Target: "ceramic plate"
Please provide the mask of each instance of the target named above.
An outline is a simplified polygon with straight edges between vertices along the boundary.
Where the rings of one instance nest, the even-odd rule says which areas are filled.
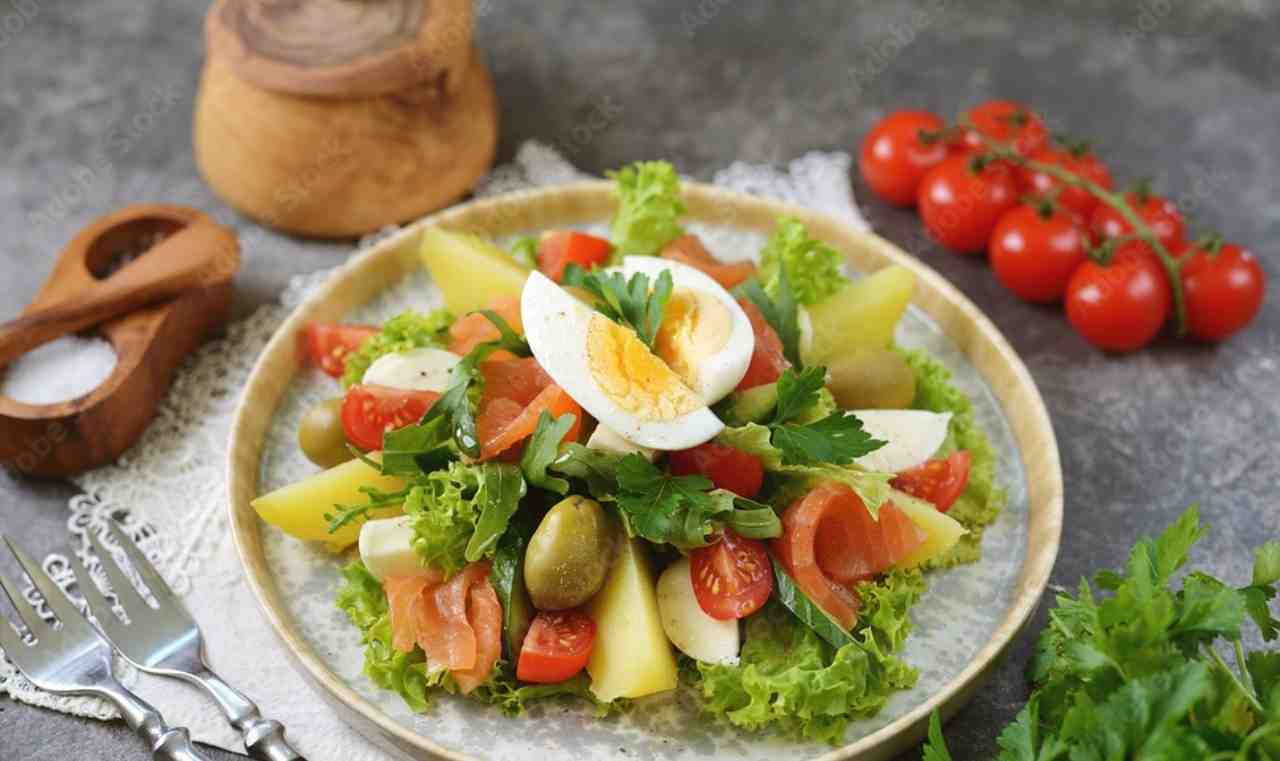
[[[852,724],[841,747],[797,743],[732,731],[699,718],[691,696],[678,692],[646,700],[622,717],[598,722],[586,711],[555,703],[513,720],[492,709],[450,696],[440,699],[425,716],[411,713],[397,695],[374,688],[362,675],[358,633],[333,606],[340,559],[290,538],[259,520],[248,503],[257,495],[315,471],[295,446],[296,425],[307,405],[334,394],[333,381],[300,363],[296,336],[308,321],[377,321],[409,307],[428,310],[441,302],[417,257],[419,231],[426,223],[475,232],[500,240],[550,227],[602,230],[614,208],[610,184],[592,182],[480,200],[450,209],[403,231],[353,258],[296,310],[265,349],[246,387],[230,442],[230,523],[250,583],[264,612],[306,678],[340,715],[372,740],[407,757],[544,761],[548,758],[607,759],[884,759],[919,741],[933,709],[949,715],[963,703],[1031,613],[1045,586],[1058,549],[1063,503],[1058,450],[1043,402],[1026,368],[989,320],[948,282],[891,243],[806,210],[695,184],[686,185],[689,227],[703,236],[714,253],[729,260],[755,256],[778,215],[801,217],[814,235],[848,254],[852,271],[871,271],[888,264],[905,265],[918,275],[917,297],[897,333],[901,346],[926,348],[951,368],[957,384],[967,392],[1000,457],[999,479],[1010,495],[1006,510],[986,532],[982,561],[929,576],[929,591],[911,613],[916,627],[900,655],[921,671],[916,688],[895,694],[881,715]]]

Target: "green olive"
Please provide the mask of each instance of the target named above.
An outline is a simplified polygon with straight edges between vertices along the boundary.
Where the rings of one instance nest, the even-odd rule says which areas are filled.
[[[898,352],[886,349],[864,348],[836,358],[828,364],[829,376],[828,387],[840,407],[846,409],[900,409],[910,407],[916,392],[915,373]]]
[[[347,443],[341,419],[342,398],[336,398],[321,402],[306,411],[300,423],[298,433],[298,442],[305,455],[314,463],[322,467],[330,468],[352,459]]]
[[[525,584],[534,606],[541,610],[558,610],[576,607],[590,600],[601,588],[613,559],[615,547],[615,525],[597,501],[580,496],[571,496],[562,500],[548,511],[528,543],[524,562]]]

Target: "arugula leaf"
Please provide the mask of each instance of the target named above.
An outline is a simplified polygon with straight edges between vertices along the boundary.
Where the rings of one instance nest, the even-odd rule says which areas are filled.
[[[757,279],[752,278],[739,285],[734,294],[748,300],[760,311],[765,320],[777,334],[783,345],[784,356],[796,367],[802,366],[799,348],[800,342],[800,332],[798,314],[798,306],[785,269],[779,271],[778,281],[775,290],[775,296],[771,298]]]
[[[760,253],[760,273],[765,290],[772,298],[779,299],[783,277],[787,280],[797,302],[805,306],[818,303],[842,288],[849,280],[840,270],[845,258],[829,245],[810,237],[804,225],[795,218],[784,217],[779,219],[774,232]]]
[[[531,236],[521,236],[510,246],[510,255],[516,262],[532,270],[538,268],[537,254],[539,242],[537,237]]]
[[[782,531],[781,522],[775,510],[769,505],[745,498],[724,490],[716,489],[713,494],[727,494],[733,499],[735,508],[725,520],[726,525],[734,530],[737,534],[746,538],[762,540],[780,536]]]
[[[788,573],[776,559],[771,557],[774,573],[776,599],[789,610],[803,623],[824,640],[836,648],[855,643],[854,638],[817,605],[806,597]]]
[[[520,499],[525,496],[527,489],[519,468],[504,463],[485,463],[480,465],[481,477],[480,486],[474,498],[481,506],[475,529],[466,548],[465,557],[468,562],[475,562],[492,553],[498,541],[506,531],[510,520],[518,508]]]
[[[519,653],[534,613],[525,585],[523,573],[525,550],[536,525],[526,514],[523,520],[518,516],[512,520],[510,525],[496,546],[490,574],[490,580],[498,596],[502,611],[504,639],[504,655],[510,663],[518,662]]]
[[[479,374],[479,365],[495,351],[506,350],[522,357],[530,356],[531,352],[527,342],[515,332],[501,316],[490,310],[478,310],[500,331],[499,339],[478,344],[451,369],[447,388],[442,396],[432,406],[419,423],[425,425],[442,418],[449,422],[454,440],[461,451],[473,457],[480,456],[480,444],[478,440],[470,395],[471,386]]]
[[[618,455],[589,448],[581,444],[571,442],[562,447],[559,456],[549,465],[548,470],[581,480],[586,484],[588,491],[595,499],[603,501],[614,501],[618,488],[617,468],[621,459]]]
[[[367,498],[367,502],[359,505],[335,505],[333,511],[324,513],[323,517],[327,523],[327,532],[331,534],[348,525],[368,519],[371,513],[380,509],[398,506],[404,503],[411,491],[409,487],[396,491],[383,491],[371,486],[362,486],[357,490]],[[372,462],[373,467],[378,467],[378,463]]]
[[[566,434],[576,421],[576,416],[570,413],[564,414],[554,420],[548,411],[543,410],[540,415],[534,432],[528,442],[521,458],[520,467],[526,480],[530,485],[563,495],[567,494],[569,489],[568,481],[548,474],[547,469],[558,458],[560,444]]]
[[[680,179],[671,163],[660,161],[641,161],[606,175],[615,182],[620,205],[611,225],[611,238],[615,246],[622,254],[656,255],[663,246],[684,233],[678,219],[687,211],[680,195]]]
[[[384,432],[380,469],[383,475],[405,475],[414,476],[443,467],[456,454],[450,445],[452,439],[446,420],[441,416],[425,423],[412,425]]]
[[[565,268],[563,284],[582,288],[597,298],[596,310],[615,322],[632,329],[649,348],[653,348],[673,287],[673,280],[669,270],[664,270],[651,285],[648,275],[637,272],[628,280],[621,272],[602,270],[587,271],[572,262]]]

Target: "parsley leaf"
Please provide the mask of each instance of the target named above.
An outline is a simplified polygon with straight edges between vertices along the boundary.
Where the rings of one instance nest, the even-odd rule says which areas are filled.
[[[784,355],[794,366],[798,367],[802,365],[799,351],[800,335],[798,316],[798,306],[785,269],[780,269],[774,295],[772,299],[755,277],[748,280],[735,289],[737,295],[750,301],[761,313],[767,323],[774,329],[782,343]]]
[[[554,419],[548,411],[543,410],[540,415],[534,432],[530,438],[521,457],[520,466],[526,480],[530,485],[563,495],[568,494],[569,484],[565,479],[548,474],[547,470],[559,455],[559,446],[565,435],[577,420],[574,414],[566,414]]]
[[[617,501],[629,534],[660,544],[670,544],[684,551],[707,545],[709,536],[726,520],[732,525],[737,504],[741,498],[726,490],[713,490],[713,483],[703,475],[675,476],[668,474],[638,454],[628,454],[618,462],[617,471],[618,492]],[[759,510],[760,504],[745,500],[744,515],[738,518],[739,524],[757,538],[769,538],[781,534],[781,525],[775,516],[771,523]]]
[[[814,405],[825,382],[826,368],[810,367],[798,372],[790,368],[785,370],[777,383],[777,402],[773,419],[769,426],[772,445],[781,451],[783,464],[790,465],[835,464],[845,465],[884,446],[886,442],[875,439],[864,430],[862,422],[854,415],[838,410],[818,420],[803,425],[789,422]]]
[[[480,363],[497,350],[506,350],[522,357],[530,356],[531,352],[527,342],[515,332],[501,316],[490,310],[478,310],[500,331],[499,339],[478,344],[451,370],[448,385],[444,393],[432,406],[419,423],[424,426],[438,419],[446,419],[451,427],[452,437],[461,451],[473,457],[479,457],[480,447],[469,393],[472,384],[478,376]]]
[[[673,288],[673,281],[670,271],[664,270],[651,285],[648,275],[637,272],[628,280],[622,273],[615,271],[587,271],[572,262],[566,268],[562,284],[582,288],[598,298],[596,309],[614,322],[632,328],[649,349],[653,347]]]

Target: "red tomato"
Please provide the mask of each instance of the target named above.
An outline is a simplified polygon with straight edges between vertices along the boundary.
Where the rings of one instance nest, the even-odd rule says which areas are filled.
[[[758,611],[770,597],[773,587],[773,577],[767,552],[763,542],[741,537],[729,529],[725,529],[721,538],[715,544],[695,550],[689,555],[693,588],[700,607],[711,617],[721,620],[739,619]]]
[[[845,630],[851,630],[856,621],[861,600],[852,589],[839,583],[830,577],[818,566],[816,544],[820,525],[829,515],[841,509],[841,504],[857,497],[848,486],[829,482],[821,484],[786,509],[782,515],[783,533],[771,544],[781,564],[793,578],[802,592]]]
[[[896,111],[877,122],[863,140],[859,155],[859,170],[870,188],[886,202],[900,206],[911,206],[916,203],[918,187],[925,174],[947,157],[948,147],[942,139],[924,140],[923,133],[942,131],[946,125],[940,117],[928,111]]]
[[[754,498],[763,484],[764,469],[760,459],[744,451],[711,441],[690,449],[673,451],[669,454],[667,462],[670,472],[675,475],[702,474],[711,480],[716,487],[730,491],[747,498]]]
[[[746,373],[736,387],[739,391],[770,383],[776,382],[790,363],[785,357],[781,339],[765,319],[757,307],[747,299],[740,299],[739,303],[749,318],[755,335],[755,341],[753,354]]]
[[[970,110],[967,115],[977,132],[991,139],[1008,145],[1024,156],[1031,156],[1049,143],[1049,133],[1041,119],[1025,105],[1013,101],[993,100],[981,104]],[[984,148],[983,142],[973,130],[966,130],[963,137],[964,146],[969,150],[981,152]]]
[[[336,378],[344,373],[346,356],[360,347],[366,339],[378,332],[378,327],[365,325],[345,325],[329,323],[311,323],[304,328],[303,341],[308,355],[312,362],[327,374]]]
[[[1151,193],[1141,197],[1134,193],[1127,193],[1125,199],[1152,231],[1160,242],[1170,249],[1180,248],[1184,241],[1185,227],[1183,218],[1171,201]],[[1090,219],[1090,229],[1096,241],[1133,234],[1133,228],[1125,218],[1114,208],[1104,203],[1098,203]]]
[[[754,275],[756,268],[755,263],[747,261],[728,263],[721,262],[708,251],[696,235],[686,234],[671,241],[664,246],[659,255],[695,267],[714,279],[724,288],[730,290]]]
[[[1125,352],[1142,348],[1154,338],[1170,314],[1172,299],[1170,284],[1153,251],[1142,241],[1131,241],[1119,247],[1110,263],[1105,266],[1089,260],[1079,268],[1069,282],[1065,302],[1069,322],[1085,339],[1098,348],[1115,352]]]
[[[566,681],[581,671],[589,661],[596,634],[596,624],[588,615],[578,610],[540,611],[534,618],[523,642],[517,665],[517,677],[520,681],[546,684]]]
[[[1074,213],[1062,210],[1050,211],[1022,204],[1006,212],[998,221],[989,244],[989,258],[997,278],[1003,285],[1022,299],[1034,302],[1048,303],[1060,300],[1074,271],[1086,260],[1088,241]]]
[[[1000,216],[1018,203],[1016,182],[1010,167],[1002,163],[988,164],[980,169],[974,168],[972,157],[962,155],[948,158],[929,172],[920,185],[918,195],[919,213],[927,231],[934,240],[957,252],[970,253],[984,250]]]
[[[960,450],[945,458],[932,459],[921,465],[898,474],[892,482],[893,487],[901,491],[934,504],[940,512],[946,513],[963,492],[967,484],[972,462],[972,454],[966,450]]]
[[[383,433],[417,423],[440,397],[437,392],[408,390],[376,385],[356,384],[347,389],[341,411],[341,417],[346,438],[354,445],[366,451],[380,450],[383,445]]]
[[[450,342],[448,350],[463,357],[480,343],[500,339],[499,331],[487,317],[479,313],[471,313],[457,319],[449,329]],[[520,300],[518,297],[502,297],[491,302],[488,307],[506,321],[515,332],[524,333],[521,318]],[[499,351],[490,355],[490,359],[513,357],[509,352]]]
[[[612,251],[612,244],[606,239],[570,230],[551,230],[543,233],[539,240],[537,254],[539,270],[557,283],[561,282],[567,265],[572,263],[589,270],[599,266],[607,262]]]
[[[1240,330],[1253,320],[1261,308],[1265,293],[1265,275],[1260,264],[1251,252],[1235,244],[1225,243],[1215,251],[1198,248],[1193,249],[1181,272],[1186,299],[1188,327],[1191,334],[1201,339],[1215,341],[1226,339]]]
[[[1083,219],[1087,219],[1100,202],[1089,192],[1075,185],[1068,185],[1043,172],[1022,168],[1020,172],[1021,184],[1026,193],[1043,196],[1054,196],[1054,200],[1062,207],[1077,212]],[[1036,162],[1057,166],[1093,182],[1108,190],[1113,189],[1113,181],[1105,164],[1092,152],[1078,153],[1050,148],[1044,148],[1029,157]]]

